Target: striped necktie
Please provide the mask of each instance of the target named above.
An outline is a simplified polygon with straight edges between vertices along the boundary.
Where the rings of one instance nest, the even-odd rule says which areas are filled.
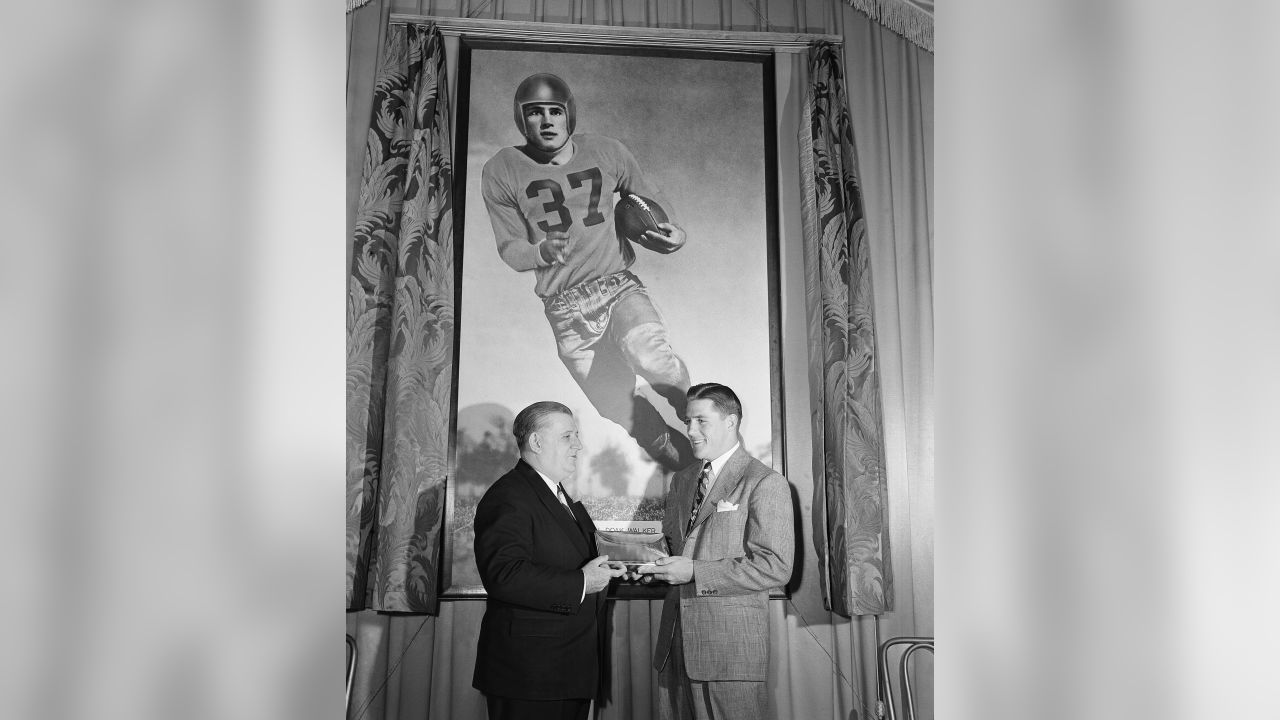
[[[706,460],[698,477],[698,485],[687,525],[686,534],[690,533],[697,518],[701,506],[705,498],[709,476],[711,469],[711,463]]]

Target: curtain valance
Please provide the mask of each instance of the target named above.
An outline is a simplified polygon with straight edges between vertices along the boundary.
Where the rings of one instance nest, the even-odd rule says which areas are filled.
[[[934,0],[842,0],[849,6],[863,13],[881,25],[929,52],[933,52]],[[774,13],[766,6],[762,14],[758,0],[736,0],[733,5],[741,4],[750,9],[750,13],[761,20],[759,30],[768,31],[778,29],[769,25]],[[348,13],[368,4],[370,0],[346,0]],[[393,11],[417,11],[417,7],[395,10],[393,2]],[[798,5],[805,5],[804,0],[792,0]],[[682,4],[691,3],[696,0],[682,0]],[[485,4],[481,3],[477,7],[483,8]]]

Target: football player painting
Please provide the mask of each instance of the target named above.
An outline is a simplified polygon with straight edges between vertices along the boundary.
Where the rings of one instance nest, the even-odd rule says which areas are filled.
[[[514,91],[514,121],[524,139],[523,145],[502,148],[483,166],[482,193],[501,259],[516,272],[534,272],[535,288],[554,334],[560,359],[599,414],[622,427],[656,463],[670,470],[679,470],[694,460],[690,444],[683,432],[668,425],[656,407],[635,388],[640,377],[684,419],[690,373],[669,342],[667,329],[643,282],[629,270],[635,259],[631,242],[615,233],[615,194],[632,194],[661,200],[668,222],[657,222],[637,240],[642,246],[666,254],[679,249],[687,238],[659,189],[646,179],[630,150],[616,139],[592,133],[575,134],[577,105],[569,87],[559,76],[543,73],[526,77]]]

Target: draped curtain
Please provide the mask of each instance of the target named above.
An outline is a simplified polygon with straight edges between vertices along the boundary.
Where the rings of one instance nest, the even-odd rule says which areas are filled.
[[[443,40],[434,26],[396,25],[389,29],[377,73],[354,231],[348,290],[347,437],[347,556],[346,587],[348,608],[435,613],[438,609],[438,571],[445,493],[454,349],[454,278],[451,138]]]
[[[873,626],[876,637],[863,637],[857,645],[858,662],[875,671],[875,642],[894,636],[933,635],[934,402],[933,395],[933,56],[856,12],[845,12],[840,20],[845,88],[853,127],[871,265],[877,359],[881,385],[888,505],[886,509],[894,580],[892,611],[854,622],[856,627]],[[932,655],[918,652],[914,664],[913,684],[924,708],[932,710]]]
[[[810,398],[813,411],[814,473],[825,501],[824,536],[816,538],[823,565],[822,579],[829,608],[845,616],[880,614],[893,607],[893,587],[886,516],[887,494],[882,408],[876,346],[867,226],[858,180],[853,132],[843,81],[843,64],[838,48],[825,42],[809,50],[809,87],[801,124],[801,150],[806,292],[810,346]]]

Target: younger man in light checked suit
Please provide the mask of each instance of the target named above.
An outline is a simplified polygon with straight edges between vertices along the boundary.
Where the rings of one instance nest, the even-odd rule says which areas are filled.
[[[773,716],[766,688],[769,652],[768,599],[770,589],[783,586],[790,580],[794,548],[793,509],[788,480],[744,452],[739,433],[742,411],[736,393],[721,384],[705,383],[688,390],[688,434],[697,462],[676,474],[666,502],[663,526],[674,555],[638,569],[642,575],[672,584],[665,600],[653,666],[659,671],[660,717],[666,720],[702,720],[706,718],[761,719]]]

